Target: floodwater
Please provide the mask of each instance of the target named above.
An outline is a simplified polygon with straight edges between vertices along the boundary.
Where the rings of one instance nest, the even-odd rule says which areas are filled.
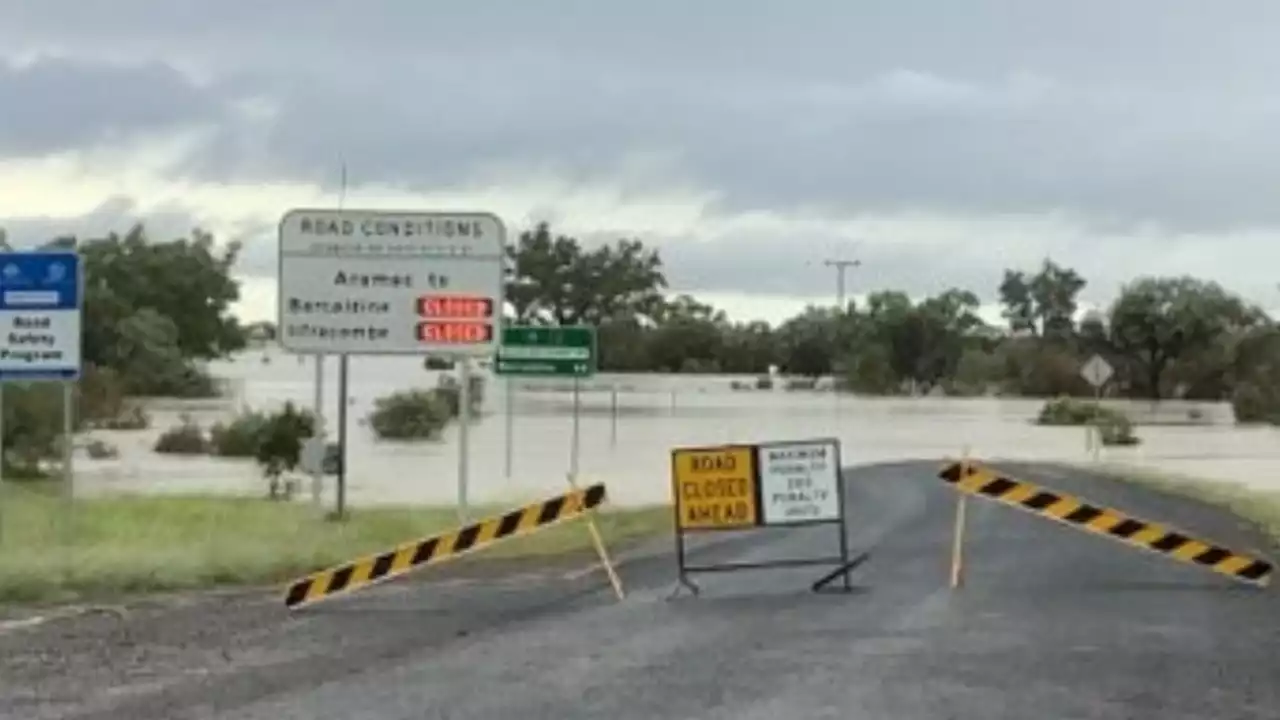
[[[1082,428],[1042,428],[1031,423],[1042,402],[1028,399],[861,398],[814,391],[732,390],[732,376],[599,375],[581,383],[579,394],[579,475],[583,482],[605,481],[614,504],[666,502],[670,495],[669,455],[672,447],[827,437],[840,439],[844,464],[956,456],[968,445],[974,457],[1085,462],[1090,458]],[[310,407],[314,397],[314,361],[276,352],[257,351],[214,366],[212,371],[228,380],[234,396],[223,402],[155,405],[152,431],[93,433],[120,448],[120,458],[109,460],[76,459],[76,494],[118,491],[264,493],[266,484],[249,461],[161,456],[149,450],[161,430],[177,422],[182,410],[204,423],[231,417],[239,407],[270,408],[289,400]],[[469,495],[471,503],[512,502],[563,490],[571,464],[574,420],[572,383],[517,378],[509,395],[505,378],[489,378],[483,411],[469,431]],[[347,500],[354,506],[393,503],[453,504],[457,497],[460,445],[456,423],[434,442],[378,443],[364,423],[376,397],[415,386],[434,388],[438,373],[425,371],[419,358],[365,357],[350,360]],[[1269,428],[1235,428],[1227,405],[1165,402],[1125,404],[1141,425],[1142,446],[1104,449],[1102,460],[1280,489],[1280,432]],[[326,365],[326,418],[332,436],[337,411],[336,358]],[[325,478],[324,500],[333,502],[334,478]],[[301,495],[309,498],[309,480]]]

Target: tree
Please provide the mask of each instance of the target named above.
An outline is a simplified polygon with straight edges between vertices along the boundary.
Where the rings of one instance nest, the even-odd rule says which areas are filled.
[[[517,322],[549,322],[560,325],[577,324],[596,324],[625,315],[653,316],[663,305],[663,291],[667,286],[659,254],[639,241],[623,239],[587,252],[575,238],[562,235],[553,236],[548,224],[542,222],[532,231],[523,232],[507,253],[514,270],[508,284],[508,300],[512,305]]]
[[[1263,321],[1266,315],[1216,284],[1184,275],[1184,277],[1143,277],[1125,286],[1109,313],[1110,344],[1127,365],[1136,390],[1150,399],[1159,399],[1167,395],[1166,373],[1175,361],[1190,359],[1198,353],[1207,353],[1229,333],[1242,331]]]
[[[1020,271],[1006,270],[998,290],[1001,302],[1004,307],[1003,313],[1013,334],[1034,334],[1051,340],[1068,341],[1074,336],[1075,328],[1074,316],[1078,309],[1078,296],[1087,283],[1074,269],[1066,268],[1046,259],[1038,272],[1031,277]]]
[[[783,368],[789,373],[814,378],[831,373],[833,369],[833,359],[837,353],[836,337],[837,321],[841,314],[838,310],[809,306],[801,313],[783,323],[778,329],[779,353]]]
[[[190,237],[159,243],[148,241],[143,225],[135,225],[124,237],[114,234],[80,243],[77,247],[83,259],[85,276],[83,355],[87,365],[118,369],[133,394],[207,393],[211,385],[189,366],[191,360],[217,358],[246,347],[246,334],[229,310],[239,296],[239,285],[230,275],[240,247],[233,242],[219,252],[211,235],[197,229]],[[74,238],[61,238],[53,244],[73,248],[78,245]],[[195,384],[184,389],[184,382],[194,379]]]
[[[722,370],[720,363],[725,354],[724,341],[727,335],[728,323],[723,312],[699,302],[687,295],[679,295],[674,301],[665,304],[658,314],[658,326],[651,332],[649,341],[650,366],[666,372],[694,371],[717,372]]]

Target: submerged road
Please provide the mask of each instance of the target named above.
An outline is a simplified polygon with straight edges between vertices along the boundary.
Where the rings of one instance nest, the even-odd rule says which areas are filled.
[[[86,618],[0,635],[0,718],[217,718],[227,720],[610,718],[925,720],[1135,720],[1274,720],[1280,716],[1280,593],[1236,584],[1225,578],[977,499],[968,502],[966,583],[958,592],[946,588],[955,494],[936,477],[939,464],[920,462],[846,470],[851,546],[872,556],[855,574],[855,593],[815,595],[807,586],[822,570],[765,570],[699,577],[703,596],[669,601],[675,566],[669,555],[639,559],[622,568],[632,594],[618,604],[601,577],[559,573],[469,584],[399,583],[289,617],[273,603],[250,595],[108,617]],[[1269,549],[1258,535],[1226,512],[1069,469],[1010,463],[998,467],[1014,475],[1190,530],[1239,550]],[[830,552],[836,542],[830,527],[767,532],[749,541],[720,543],[698,559],[740,561]]]

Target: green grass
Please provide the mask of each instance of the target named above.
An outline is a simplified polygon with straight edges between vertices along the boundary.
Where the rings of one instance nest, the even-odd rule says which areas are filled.
[[[1226,509],[1258,525],[1273,538],[1280,542],[1280,492],[1254,489],[1240,483],[1211,480],[1173,473],[1123,466],[1106,466],[1099,468],[1092,466],[1082,466],[1089,470],[1102,473],[1115,479],[1132,481],[1158,489],[1203,501]]]
[[[276,583],[408,540],[456,527],[457,517],[454,508],[358,508],[343,522],[325,521],[311,505],[274,502],[259,499],[180,496],[125,496],[77,501],[71,507],[51,491],[29,484],[6,484],[0,502],[0,603],[66,601],[206,587]],[[584,523],[573,521],[477,552],[473,561],[482,563],[486,558],[547,557],[590,549],[590,538]],[[599,511],[596,519],[607,544],[671,531],[671,512],[667,507]],[[509,509],[505,507],[475,508],[471,516],[477,519]]]

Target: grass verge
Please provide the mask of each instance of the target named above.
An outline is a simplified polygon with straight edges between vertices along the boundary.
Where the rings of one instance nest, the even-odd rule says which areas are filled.
[[[1093,472],[1098,472],[1116,479],[1132,481],[1158,489],[1203,501],[1229,510],[1239,516],[1257,524],[1272,538],[1280,543],[1280,492],[1254,489],[1240,483],[1205,479],[1173,473],[1126,466],[1097,466],[1087,465],[1081,467]]]
[[[346,522],[326,522],[312,506],[245,498],[175,496],[126,496],[77,501],[72,508],[51,493],[11,483],[0,498],[0,603],[60,602],[185,589],[279,582],[417,537],[453,528],[458,524],[454,508],[374,508],[355,510]],[[471,563],[493,558],[541,558],[591,550],[590,537],[583,522],[572,521],[517,540],[502,542],[474,556]],[[609,545],[671,531],[671,511],[666,506],[631,509],[608,509],[597,512],[597,524]],[[509,509],[504,506],[474,509],[476,519]]]

